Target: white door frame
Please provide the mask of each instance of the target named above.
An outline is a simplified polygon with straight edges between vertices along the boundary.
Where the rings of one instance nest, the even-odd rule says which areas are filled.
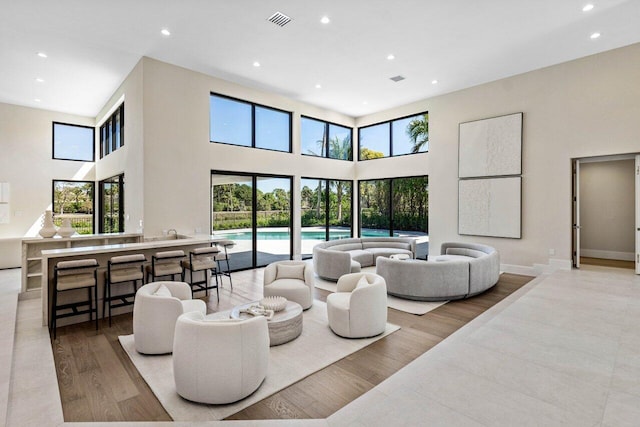
[[[635,270],[636,274],[640,274],[640,155],[636,155],[635,158],[635,225],[636,229],[635,234],[635,247],[636,251],[635,262]]]
[[[579,206],[580,180],[580,163],[586,163],[604,161],[627,159],[635,159],[635,270],[636,274],[640,274],[640,154],[622,154],[620,155],[612,155],[573,159],[572,164],[572,185],[573,197],[572,204],[573,209],[572,218],[572,234],[573,266],[580,269],[580,210]]]
[[[574,268],[580,268],[580,210],[579,206],[580,183],[579,181],[580,159],[574,159],[572,167],[573,173],[572,177],[573,193],[572,208],[573,206],[573,223],[572,228],[573,250],[572,255]]]

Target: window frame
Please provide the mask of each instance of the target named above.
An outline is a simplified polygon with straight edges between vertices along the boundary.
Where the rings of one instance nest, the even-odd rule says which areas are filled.
[[[415,113],[385,121],[374,123],[364,126],[358,128],[358,161],[365,161],[383,159],[381,158],[400,157],[410,155],[429,153],[429,149],[416,153],[394,154],[393,148],[393,124],[394,122],[403,120],[408,118],[420,116],[429,114],[429,111],[422,111],[424,112]],[[361,159],[361,130],[379,125],[388,125],[389,143],[389,155],[378,158],[372,159]]]
[[[316,177],[302,176],[300,179],[300,186],[303,179],[322,181],[324,182],[324,189],[323,187],[325,206],[324,205],[325,223],[324,225],[325,229],[325,241],[330,241],[330,197],[329,197],[331,190],[329,185],[331,181],[339,181],[351,183],[351,192],[350,215],[351,220],[350,229],[350,237],[354,237],[354,202],[353,198],[354,194],[354,180],[343,179],[321,178]],[[302,191],[302,186],[299,190]],[[302,223],[301,228],[302,230]]]
[[[209,114],[209,142],[213,144],[221,144],[233,146],[271,151],[283,153],[292,153],[292,112],[277,108],[241,99],[226,95],[213,92],[210,92],[209,103],[210,101]],[[244,104],[248,104],[251,108],[251,145],[249,146],[230,143],[228,142],[216,141],[212,139],[212,122],[213,118],[211,108],[211,101],[212,97],[216,97]],[[281,150],[273,148],[261,147],[256,146],[256,107],[274,111],[281,113],[287,114],[288,118],[288,151]]]
[[[125,116],[124,101],[116,108],[115,108],[111,115],[105,119],[99,127],[99,137],[100,159],[101,159],[121,148],[125,146]],[[116,116],[119,116],[119,126],[120,130],[119,134],[119,138],[118,142],[114,136],[116,133]],[[107,137],[107,133],[109,144],[106,143]]]
[[[426,178],[427,182],[427,188],[429,184],[429,175],[414,175],[410,176],[400,176],[384,178],[377,178],[358,180],[357,183],[357,202],[358,224],[358,237],[362,237],[361,195],[361,182],[382,181],[389,181],[389,193],[387,203],[388,201],[389,213],[389,237],[393,237],[395,230],[394,212],[395,212],[393,200],[394,198],[394,181],[401,179]],[[427,236],[429,233],[429,223],[428,206],[427,206],[426,229]],[[428,191],[427,189],[427,200],[428,202]]]
[[[321,156],[309,154],[302,152],[302,139],[301,142],[301,155],[312,157],[321,158],[326,158],[336,160],[349,161],[353,161],[353,151],[354,141],[353,143],[354,128],[337,123],[328,121],[305,115],[300,115],[300,131],[302,135],[302,120],[305,119],[312,120],[324,124],[324,136],[326,134],[327,142],[331,140],[330,127],[331,125],[338,126],[350,130],[351,154],[348,159],[342,159],[334,157],[330,157],[330,147],[329,143],[326,144],[324,152]]]
[[[55,160],[76,161],[81,162],[95,162],[96,141],[95,138],[95,127],[62,122],[52,121],[52,159]],[[91,137],[92,145],[92,160],[75,159],[58,157],[57,158],[55,153],[56,143],[55,131],[56,125],[60,125],[74,127],[90,129],[92,130],[92,139]]]
[[[231,271],[240,271],[264,267],[268,264],[258,264],[258,241],[257,237],[258,219],[258,200],[257,196],[258,186],[257,184],[258,178],[281,178],[288,179],[290,184],[289,197],[289,204],[290,208],[289,215],[289,229],[291,229],[289,247],[289,260],[293,259],[294,255],[294,243],[296,236],[294,225],[294,176],[253,172],[246,172],[210,169],[210,193],[209,197],[210,201],[209,214],[210,214],[209,229],[209,234],[214,235],[214,204],[213,185],[214,175],[240,176],[250,178],[251,180],[251,193],[252,197],[251,206],[251,222],[252,244],[251,267],[237,269]]]
[[[98,182],[98,204],[100,215],[100,220],[98,226],[99,233],[104,233],[104,189],[103,185],[107,183],[114,184],[113,179],[118,178],[119,193],[118,210],[118,214],[120,219],[118,225],[118,232],[124,232],[124,203],[125,199],[124,188],[124,173],[122,173],[105,179]]]
[[[84,180],[62,179],[52,179],[51,194],[52,208],[54,220],[56,215],[55,206],[55,187],[57,182],[75,183],[86,184],[91,184],[92,192],[92,233],[90,234],[95,234],[96,226],[96,183],[93,181]]]

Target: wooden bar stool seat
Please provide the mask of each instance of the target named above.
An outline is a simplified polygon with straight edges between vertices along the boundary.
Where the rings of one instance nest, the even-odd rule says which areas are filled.
[[[197,248],[189,252],[189,259],[182,261],[183,272],[182,279],[184,283],[187,270],[189,273],[189,282],[193,294],[196,290],[204,290],[207,296],[209,289],[216,289],[219,302],[218,275],[218,268],[216,257],[220,252],[217,247],[204,247],[202,248]],[[194,281],[194,272],[203,272],[203,280],[198,281]],[[215,285],[212,285],[208,277],[209,270],[211,275],[215,280]]]
[[[103,306],[103,318],[106,314],[105,307],[108,303],[109,324],[111,327],[112,319],[111,309],[133,304],[138,287],[138,281],[140,281],[140,285],[144,285],[144,264],[147,260],[144,254],[134,254],[112,257],[108,262],[108,268],[106,274],[106,280],[104,289]],[[133,285],[133,292],[122,294],[112,295],[112,289],[113,285],[130,283]],[[114,300],[120,302],[113,303]]]
[[[92,321],[94,312],[95,312],[95,328],[98,329],[98,317],[97,278],[97,269],[99,265],[95,259],[80,259],[82,260],[64,261],[58,262],[54,268],[54,282],[50,325],[53,330],[54,340],[56,336],[57,319],[84,314],[89,314]],[[58,305],[58,293],[78,290],[87,288],[88,294],[88,299]]]

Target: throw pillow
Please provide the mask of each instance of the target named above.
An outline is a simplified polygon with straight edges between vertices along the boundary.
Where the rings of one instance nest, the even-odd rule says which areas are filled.
[[[361,288],[366,287],[370,284],[369,283],[366,277],[366,276],[363,275],[359,280],[357,283],[355,288],[353,290]]]
[[[159,296],[167,297],[171,297],[172,295],[169,289],[163,284],[158,287],[158,288],[154,293],[154,295]]]
[[[296,265],[278,264],[277,266],[276,279],[295,279],[304,280],[304,271],[305,265],[301,264],[300,265]]]

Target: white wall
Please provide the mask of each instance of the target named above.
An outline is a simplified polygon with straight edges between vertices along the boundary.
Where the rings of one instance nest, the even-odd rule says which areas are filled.
[[[600,258],[634,260],[635,243],[635,159],[587,163],[580,163],[580,199],[581,241],[581,255]]]
[[[90,118],[0,103],[0,182],[10,182],[10,224],[0,224],[0,268],[16,267],[20,265],[20,238],[27,236],[35,236],[41,227],[41,219],[45,210],[51,208],[52,198],[52,180],[94,180],[95,172],[93,163],[52,159],[52,121],[90,126],[94,126],[94,119]]]
[[[115,92],[97,116],[96,125],[100,126],[123,101],[125,105],[124,146],[101,159],[98,152],[96,156],[96,180],[103,180],[124,173],[125,217],[125,232],[144,232],[144,136],[143,93],[143,61],[141,60],[121,85]],[[100,148],[98,143],[96,149]],[[142,226],[139,221],[143,221]]]
[[[144,57],[144,182],[145,235],[159,235],[164,229],[175,228],[181,233],[193,233],[196,228],[205,232],[210,228],[210,170],[243,171],[258,173],[289,175],[294,177],[294,206],[300,207],[299,180],[302,176],[341,179],[354,179],[353,162],[326,159],[300,155],[300,114],[353,127],[353,118],[311,106],[280,96],[240,86],[202,74]],[[221,94],[293,112],[293,154],[209,142],[209,112],[210,92]],[[299,235],[300,212],[296,209],[294,214],[295,234]],[[299,242],[294,244],[294,254],[300,254]]]
[[[355,123],[360,126],[429,110],[430,126],[430,152],[404,158],[376,160],[358,163],[357,178],[369,178],[381,170],[386,175],[405,175],[428,174],[430,189],[430,253],[436,253],[441,243],[448,240],[472,241],[492,245],[500,251],[502,263],[515,266],[509,271],[540,272],[548,264],[570,268],[571,253],[571,158],[640,152],[640,127],[636,125],[640,113],[640,44],[634,45],[422,101],[358,119]],[[524,112],[523,147],[523,186],[522,239],[505,239],[459,236],[457,232],[457,180],[458,123],[507,114],[515,112]],[[551,249],[556,255],[549,256]]]

